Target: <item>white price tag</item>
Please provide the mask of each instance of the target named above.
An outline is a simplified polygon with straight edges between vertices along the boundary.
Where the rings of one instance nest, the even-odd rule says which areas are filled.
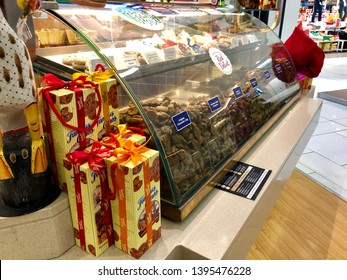
[[[162,60],[158,54],[156,50],[147,50],[149,51],[145,51],[141,53],[144,58],[148,64],[152,64],[157,63],[162,61]]]
[[[233,37],[231,40],[231,47],[235,47],[239,46],[239,38],[237,37]]]
[[[105,68],[105,70],[109,69],[108,65],[105,64],[101,58],[92,58],[88,63],[89,74],[97,70],[96,67],[99,63],[100,64]],[[112,64],[114,61],[114,57],[112,56],[107,56],[107,57]],[[98,70],[100,70],[99,68]]]
[[[164,53],[164,57],[165,61],[176,59],[177,55],[176,48],[174,47],[170,47],[162,49],[163,53]]]
[[[125,64],[126,68],[130,68],[135,66],[139,66],[139,63],[137,58],[135,57],[125,57],[124,60],[124,66]]]
[[[249,42],[249,40],[247,36],[243,36],[241,37],[242,45],[247,45]]]
[[[251,43],[259,41],[259,39],[253,34],[249,34],[247,35],[246,35],[250,43]]]
[[[115,64],[117,69],[120,70],[126,69],[138,66],[140,65],[136,55],[124,55],[124,54],[115,58]]]

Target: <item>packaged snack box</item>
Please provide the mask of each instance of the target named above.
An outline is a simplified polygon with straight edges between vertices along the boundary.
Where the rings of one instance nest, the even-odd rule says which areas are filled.
[[[110,204],[109,199],[113,198],[108,186],[106,167],[104,164],[104,159],[112,154],[112,151],[102,146],[101,142],[94,142],[90,150],[80,151],[76,151],[68,155],[64,162],[67,183],[68,195],[76,245],[95,256],[99,256],[108,248],[114,244],[114,240],[112,230],[112,221]]]
[[[118,91],[119,83],[113,78],[114,74],[112,69],[105,70],[101,64],[96,65],[96,71],[89,75],[81,73],[76,73],[72,75],[73,79],[80,79],[94,82],[99,88],[100,93],[101,97],[102,109],[100,117],[96,128],[96,132],[98,136],[99,141],[110,133],[116,132],[119,124],[119,116],[118,95]],[[100,67],[101,71],[98,70]]]
[[[60,172],[66,154],[78,150],[82,150],[89,146],[98,139],[97,134],[96,127],[101,114],[101,97],[97,86],[91,82],[87,82],[83,83],[74,81],[65,82],[50,74],[46,74],[43,79],[47,82],[48,86],[40,90],[39,95],[39,102],[42,106],[43,112],[43,122],[48,141],[49,154],[56,185],[63,189],[65,184],[65,174]]]
[[[137,145],[130,141],[126,141],[124,148],[118,148],[114,150],[114,155],[106,160],[108,178],[111,191],[115,193],[116,198],[111,201],[112,217],[115,242],[116,247],[136,258],[140,258],[152,245],[161,235],[160,191],[159,156],[158,151]]]

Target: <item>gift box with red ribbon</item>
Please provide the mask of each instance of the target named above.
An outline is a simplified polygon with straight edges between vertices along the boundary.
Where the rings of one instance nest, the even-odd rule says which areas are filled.
[[[110,199],[114,199],[114,195],[109,188],[105,160],[112,155],[112,150],[103,147],[101,142],[94,141],[92,147],[82,151],[75,151],[66,155],[68,157],[64,160],[67,182],[68,195],[76,245],[95,256],[99,256],[108,248],[114,244],[114,240],[112,228],[112,220],[110,204]]]
[[[107,167],[107,171],[110,189],[115,195],[115,199],[111,201],[112,217],[115,242],[116,247],[136,258],[140,258],[152,245],[161,235],[160,191],[160,180],[159,155],[158,151],[145,147],[146,143],[138,145],[128,139],[122,147],[114,149],[113,156],[105,160]]]
[[[98,85],[101,97],[102,102],[102,106],[101,114],[96,127],[96,132],[98,136],[99,141],[104,137],[112,133],[117,132],[117,127],[119,124],[119,113],[118,96],[118,92],[119,84],[114,77],[114,73],[112,69],[105,70],[102,64],[98,64],[94,72],[89,75],[83,73],[77,72],[72,75],[73,80],[77,80],[79,79],[87,81],[91,81]]]
[[[98,86],[94,82],[83,80],[63,81],[52,74],[47,74],[43,77],[43,81],[48,85],[39,91],[39,102],[43,111],[43,120],[44,130],[47,135],[50,161],[54,176],[55,182],[61,189],[66,190],[66,180],[63,165],[63,160],[66,154],[78,150],[82,150],[91,145],[94,141],[98,140],[96,129],[101,113],[101,97]]]

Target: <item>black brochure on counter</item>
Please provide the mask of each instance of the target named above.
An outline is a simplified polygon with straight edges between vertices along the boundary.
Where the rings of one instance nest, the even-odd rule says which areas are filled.
[[[220,189],[252,200],[255,200],[257,196],[267,180],[271,173],[271,170],[261,168],[241,162],[237,162],[227,173],[215,186]]]

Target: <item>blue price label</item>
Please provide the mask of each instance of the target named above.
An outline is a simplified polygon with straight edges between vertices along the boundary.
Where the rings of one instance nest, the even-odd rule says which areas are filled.
[[[219,98],[217,97],[216,97],[209,99],[208,102],[209,107],[211,112],[213,112],[221,108],[221,103]]]
[[[241,87],[238,86],[238,87],[233,88],[233,92],[236,98],[236,99],[242,97],[243,94],[242,91]]]
[[[285,64],[287,68],[291,68],[291,63],[287,60],[286,59]]]
[[[258,84],[256,78],[252,78],[248,81],[250,81],[251,85],[253,88],[258,86]]]
[[[282,73],[282,69],[280,65],[278,64],[276,64],[275,67],[277,73]]]
[[[271,73],[269,71],[265,71],[264,74],[265,79],[269,79],[271,77]]]
[[[177,131],[179,131],[188,126],[192,123],[191,122],[189,115],[187,111],[184,111],[180,113],[173,116],[172,115],[172,120],[175,126]]]

